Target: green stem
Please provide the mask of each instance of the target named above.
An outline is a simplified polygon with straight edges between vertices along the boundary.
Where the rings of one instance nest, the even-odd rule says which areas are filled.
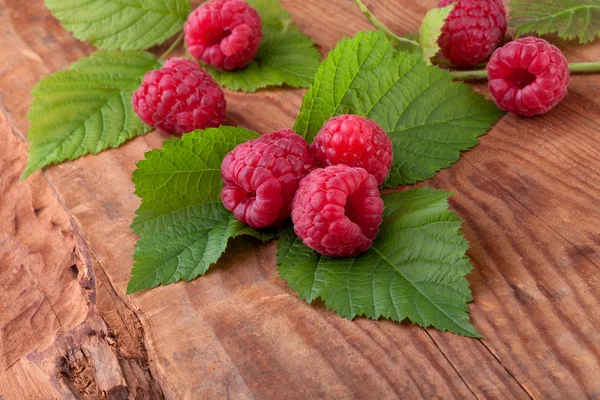
[[[451,62],[445,59],[436,57],[433,57],[431,60],[433,64],[437,65],[452,66]],[[474,68],[485,68],[487,64],[487,62],[482,62],[475,65]]]
[[[451,76],[455,79],[460,80],[483,80],[487,79],[487,70],[468,70],[466,71],[450,71]],[[600,62],[583,62],[581,63],[573,63],[569,64],[569,69],[572,74],[591,73],[600,73]]]
[[[172,44],[160,57],[161,60],[165,60],[170,54],[178,48],[184,38],[184,32],[181,32],[179,36],[177,38]]]
[[[421,45],[415,41],[405,38],[399,36],[390,31],[381,21],[377,19],[365,5],[361,0],[355,0],[356,5],[358,6],[361,11],[367,18],[373,26],[385,33],[388,38],[393,41],[400,42],[408,43],[418,47]]]
[[[454,79],[467,81],[472,80],[483,80],[487,79],[487,70],[483,70],[451,71],[450,70],[450,74]]]
[[[571,73],[595,73],[600,72],[600,62],[584,62],[580,63],[573,63],[569,64],[569,69]]]

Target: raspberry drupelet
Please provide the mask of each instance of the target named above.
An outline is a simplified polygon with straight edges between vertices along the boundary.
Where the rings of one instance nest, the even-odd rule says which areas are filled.
[[[531,37],[526,37],[511,42],[496,50],[487,66],[488,80],[488,87],[497,105],[504,110],[520,115],[529,116],[544,114],[554,107],[565,97],[570,79],[568,62],[559,49],[542,39]]]
[[[362,168],[348,166],[342,164],[320,169],[315,169],[301,181],[292,206],[292,219],[296,233],[306,245],[324,255],[334,257],[353,257],[369,249],[378,232],[382,219],[384,204],[379,193],[376,179]]]
[[[262,21],[257,11],[243,0],[212,0],[200,6],[190,14],[184,27],[186,45],[191,55],[204,63],[220,70],[229,71],[244,67],[256,56],[262,36]]]
[[[225,120],[226,102],[223,91],[210,75],[199,66],[195,61],[174,58],[167,60],[162,68],[148,72],[143,79],[142,83],[132,96],[132,104],[135,112],[144,123],[169,133],[180,134],[211,127],[219,127]]]
[[[317,134],[311,146],[311,151],[316,162],[323,167],[332,165],[343,164],[353,167],[361,167],[376,178],[378,185],[382,185],[388,174],[392,164],[393,158],[392,141],[381,127],[373,121],[357,115],[343,115],[330,119]]]
[[[506,12],[502,0],[441,0],[438,7],[445,7],[457,3],[447,19],[442,29],[442,33],[438,41],[444,57],[454,65],[460,67],[471,67],[484,60],[493,52],[503,39],[507,27]]]
[[[234,217],[254,228],[261,228],[278,225],[290,216],[292,199],[303,176],[314,167],[314,161],[310,155],[308,145],[304,139],[291,130],[285,129],[258,138],[239,145],[224,158],[221,168],[221,174],[225,185],[221,192],[221,198],[225,208],[233,212]]]

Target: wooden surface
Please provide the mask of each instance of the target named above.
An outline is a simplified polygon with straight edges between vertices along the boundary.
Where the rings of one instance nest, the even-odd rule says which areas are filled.
[[[486,339],[475,340],[403,323],[364,320],[346,321],[318,304],[311,306],[301,301],[276,274],[274,243],[263,245],[241,238],[231,242],[228,253],[206,277],[130,296],[124,295],[136,239],[128,227],[140,200],[133,194],[132,171],[145,152],[159,147],[166,135],[155,132],[128,142],[125,146],[35,173],[23,184],[18,183],[26,161],[27,114],[32,86],[41,78],[94,51],[64,31],[39,0],[0,0],[0,399],[109,398],[168,399],[309,399],[390,398],[569,399],[600,398],[600,76],[574,76],[567,99],[544,118],[524,119],[506,115],[482,140],[482,144],[425,185],[455,192],[450,204],[465,221],[462,229],[473,248],[468,252],[476,269],[468,276],[476,300],[470,306],[473,323]],[[283,0],[298,25],[317,42],[324,55],[342,37],[370,27],[350,0]],[[227,93],[229,121],[264,133],[293,125],[304,91],[277,88],[252,95]],[[400,34],[415,32],[424,13],[436,4],[436,0],[371,0],[368,4],[382,20]],[[561,43],[572,61],[600,60],[600,43],[577,47]],[[485,93],[484,84],[474,88]]]

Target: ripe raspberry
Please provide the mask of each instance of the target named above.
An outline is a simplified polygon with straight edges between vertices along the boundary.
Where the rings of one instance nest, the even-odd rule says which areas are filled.
[[[291,130],[284,129],[241,144],[225,156],[221,168],[221,173],[225,186],[221,192],[221,198],[225,208],[233,212],[235,218],[255,228],[261,228],[278,225],[290,216],[292,199],[303,176],[314,167],[314,162],[309,153],[308,145],[304,139]]]
[[[296,233],[306,245],[324,255],[335,257],[351,257],[367,250],[377,235],[381,223],[384,206],[378,190],[376,179],[362,168],[352,167],[341,164],[321,169],[315,169],[301,181],[292,205],[292,219]]]
[[[140,86],[132,97],[132,103],[134,110],[144,123],[160,129],[167,132],[180,134],[210,127],[217,127],[225,121],[225,115],[226,103],[223,92],[217,83],[195,62],[188,60],[175,58],[166,61],[162,68],[148,72],[145,76]]]
[[[191,55],[197,59],[220,70],[230,71],[244,67],[256,56],[262,36],[262,23],[258,12],[243,0],[212,0],[200,6],[190,14],[184,28],[185,34],[185,41]]]
[[[559,103],[566,95],[570,77],[568,62],[559,49],[542,39],[531,37],[517,39],[496,50],[487,66],[488,78],[488,87],[497,105],[504,110],[520,115],[529,116],[544,114]]]
[[[507,28],[506,11],[501,0],[458,0],[458,3],[448,17],[442,29],[442,33],[438,41],[444,57],[454,65],[460,67],[470,67],[486,59],[502,41]],[[438,7],[444,7],[457,2],[456,0],[441,0]]]
[[[393,155],[392,142],[383,129],[375,122],[357,115],[342,115],[331,119],[326,123],[316,136],[311,146],[311,151],[316,161],[323,167],[331,165],[343,164],[353,167],[361,167],[376,178],[378,186],[382,184],[387,176],[392,164]]]

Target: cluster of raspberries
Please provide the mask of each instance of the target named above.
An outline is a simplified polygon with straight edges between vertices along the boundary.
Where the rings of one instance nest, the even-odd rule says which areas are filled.
[[[439,42],[443,55],[457,67],[471,67],[484,60],[494,52],[487,66],[490,92],[499,108],[521,115],[530,116],[546,113],[565,97],[570,78],[567,60],[558,49],[544,40],[530,37],[516,40],[494,51],[502,41],[507,27],[506,12],[502,0],[440,0],[439,7],[456,3],[443,27]],[[226,101],[223,91],[214,79],[195,62],[183,59],[170,59],[159,69],[148,73],[132,97],[133,108],[144,123],[167,132],[179,134],[221,125],[225,120]],[[186,44],[191,55],[205,64],[224,71],[232,71],[246,66],[257,54],[262,36],[262,21],[257,11],[243,0],[209,0],[190,14],[184,28]],[[327,157],[332,165],[338,163],[351,164],[357,160],[342,159],[332,153],[332,149],[321,146],[316,149],[320,157]]]
[[[388,175],[392,162],[392,143],[384,130],[373,121],[354,115],[343,115],[329,120],[318,133],[310,147],[302,137],[290,130],[281,130],[237,146],[223,161],[221,172],[225,185],[220,196],[224,205],[239,220],[255,228],[278,226],[291,215],[296,233],[306,245],[327,256],[354,256],[369,248],[377,234],[382,219],[383,205],[378,189]],[[444,56],[456,66],[471,67],[493,54],[487,66],[490,92],[499,107],[517,114],[529,116],[543,114],[556,105],[566,94],[570,76],[567,61],[560,50],[541,39],[530,37],[516,40],[498,49],[506,31],[506,13],[502,0],[440,0],[439,7],[456,3],[443,27],[439,42]],[[168,132],[179,134],[221,125],[225,120],[226,101],[222,90],[213,78],[194,61],[176,58],[167,60],[162,68],[147,73],[141,85],[132,97],[133,108],[145,123]],[[191,55],[203,63],[225,72],[244,67],[256,56],[262,36],[262,23],[258,12],[243,0],[210,0],[191,13],[185,25],[185,41]]]
[[[221,169],[224,186],[221,193],[222,204],[239,220],[255,228],[276,227],[291,215],[295,231],[306,245],[324,255],[335,257],[351,257],[367,250],[377,235],[384,206],[378,189],[388,175],[392,162],[392,142],[385,132],[377,123],[357,115],[343,115],[330,119],[317,134],[311,146],[300,136],[288,129],[275,132],[239,145],[224,158]]]
[[[226,101],[222,90],[213,78],[195,62],[183,59],[170,59],[160,69],[147,73],[140,87],[133,95],[132,104],[135,111],[144,123],[170,133],[179,134],[221,125],[225,120]],[[262,38],[262,23],[258,12],[243,0],[212,0],[200,6],[190,14],[184,28],[186,44],[191,55],[203,63],[219,70],[230,71],[244,67],[255,58]]]
[[[473,67],[493,54],[487,66],[489,89],[497,105],[502,109],[519,115],[528,116],[544,114],[559,103],[566,95],[570,77],[567,61],[559,49],[542,39],[531,37],[515,40],[496,50],[504,38],[507,25],[506,11],[502,0],[441,0],[438,7],[444,7],[456,3],[445,23],[438,41],[444,57],[454,65],[460,67]]]

